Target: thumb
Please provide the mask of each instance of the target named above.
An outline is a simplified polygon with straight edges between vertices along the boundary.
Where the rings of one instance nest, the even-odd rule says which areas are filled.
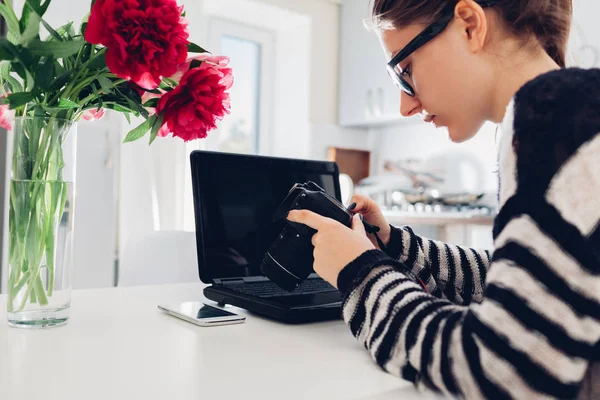
[[[366,236],[366,232],[364,227],[362,214],[355,214],[352,219],[352,230],[356,232]]]

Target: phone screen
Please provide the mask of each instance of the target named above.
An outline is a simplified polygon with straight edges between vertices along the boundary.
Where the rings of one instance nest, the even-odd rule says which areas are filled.
[[[197,318],[201,319],[204,318],[209,318],[225,316],[237,316],[234,314],[217,308],[210,306],[204,305],[198,310],[197,314]]]
[[[200,319],[206,318],[225,317],[236,317],[237,315],[233,313],[214,307],[206,305],[201,302],[184,302],[174,309],[177,311],[191,318]]]

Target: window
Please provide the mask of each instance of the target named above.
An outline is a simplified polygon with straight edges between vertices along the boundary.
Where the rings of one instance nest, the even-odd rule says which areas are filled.
[[[273,103],[274,57],[275,33],[239,23],[234,23],[218,17],[210,17],[209,22],[209,50],[214,54],[225,55],[230,58],[230,65],[233,70],[234,84],[230,91],[231,103],[231,114],[225,117],[223,121],[219,122],[217,130],[210,132],[206,140],[193,142],[188,147],[189,151],[201,148],[217,151],[258,154],[267,154],[270,150],[271,129],[273,113],[269,113]]]
[[[235,83],[230,92],[231,98],[231,114],[223,120],[219,127],[218,142],[218,150],[227,152],[246,153],[259,153],[260,127],[260,97],[261,44],[251,40],[229,36],[221,36],[221,53],[229,56],[231,60],[231,65],[235,72]]]
[[[249,154],[269,154],[271,147],[272,112],[275,62],[274,54],[275,40],[275,33],[239,23],[235,23],[218,17],[211,17],[208,22],[209,26],[208,48],[213,54],[229,56],[230,66],[233,70],[234,84],[230,91],[231,103],[231,113],[218,123],[217,130],[209,132],[206,140],[198,140],[186,144],[186,154],[198,149]],[[186,182],[184,190],[184,230],[195,231],[191,182],[188,157],[186,168]]]

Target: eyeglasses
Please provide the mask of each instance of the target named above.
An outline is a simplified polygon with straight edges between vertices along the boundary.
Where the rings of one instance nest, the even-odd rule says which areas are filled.
[[[405,70],[399,64],[410,55],[418,49],[423,46],[442,32],[447,27],[454,17],[455,4],[450,4],[444,11],[442,17],[427,27],[420,33],[389,61],[386,68],[394,83],[403,91],[411,97],[415,97],[415,91],[408,75]],[[495,5],[498,0],[489,0],[487,1],[481,0],[476,2],[482,7],[489,7]]]

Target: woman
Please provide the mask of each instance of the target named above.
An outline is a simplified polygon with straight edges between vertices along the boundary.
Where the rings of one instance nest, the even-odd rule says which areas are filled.
[[[417,237],[410,228],[389,227],[374,201],[361,196],[354,196],[352,229],[305,210],[292,211],[287,219],[311,226],[318,231],[313,238],[316,271],[345,295],[343,316],[355,336],[367,348],[378,364],[388,372],[451,396],[478,398],[600,398],[600,176],[600,70],[565,69],[565,52],[572,11],[571,0],[507,0],[497,1],[449,0],[374,0],[373,13],[377,29],[389,60],[388,71],[401,90],[401,114],[408,116],[420,113],[426,121],[447,129],[453,142],[461,142],[473,137],[485,121],[500,123],[500,212],[494,223],[494,253],[457,247]],[[378,242],[364,231],[362,219],[381,228]]]

